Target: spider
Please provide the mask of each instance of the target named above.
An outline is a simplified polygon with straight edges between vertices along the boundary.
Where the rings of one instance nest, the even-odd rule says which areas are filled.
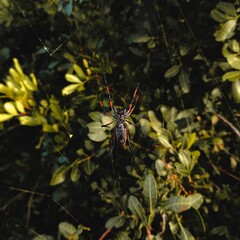
[[[129,108],[121,108],[115,109],[111,95],[105,75],[105,73],[103,73],[105,86],[108,97],[109,103],[112,113],[112,114],[108,111],[105,108],[101,99],[101,95],[103,91],[103,90],[100,91],[98,95],[98,100],[101,107],[105,115],[109,115],[113,117],[114,119],[113,121],[103,125],[100,126],[103,127],[107,127],[112,124],[114,123],[116,124],[114,130],[114,132],[110,141],[111,148],[110,151],[109,155],[112,155],[113,150],[115,146],[115,143],[120,145],[121,146],[125,146],[123,145],[128,144],[130,152],[131,152],[132,158],[134,161],[134,156],[132,150],[130,142],[130,135],[128,127],[128,123],[135,126],[135,124],[127,120],[127,118],[131,115],[134,110],[136,106],[136,104],[139,98],[139,92],[140,82],[138,82],[131,101],[128,107]]]

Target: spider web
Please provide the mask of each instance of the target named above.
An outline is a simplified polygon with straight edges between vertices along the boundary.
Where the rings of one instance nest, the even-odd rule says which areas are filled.
[[[51,42],[51,40],[42,37],[40,32],[38,30],[38,24],[42,24],[40,21],[36,23],[31,22],[28,16],[29,12],[36,10],[37,1],[33,1],[32,9],[24,9],[20,4],[16,3],[20,13],[25,20],[27,25],[29,29],[38,40],[47,54],[52,57],[64,48],[67,42],[74,37],[75,32],[70,25],[63,13],[62,16],[65,21],[60,23],[65,25],[66,29],[66,34],[65,39],[59,39],[59,42],[54,43],[49,46],[46,42]],[[46,199],[49,210],[49,215],[53,211],[59,211],[63,212],[75,224],[79,224],[80,222],[75,216],[74,211],[70,211],[64,206],[51,194],[40,191],[37,190],[38,186],[37,182],[34,189],[23,189],[16,186],[1,186],[12,192],[17,193],[11,201],[15,201],[20,195],[26,195],[28,199],[27,201],[28,203],[27,210],[28,220],[30,219],[31,211],[31,202],[33,198],[42,198]],[[231,105],[228,101],[216,78],[204,53],[191,27],[191,25],[188,21],[183,10],[182,9],[180,4],[178,2],[178,7],[185,21],[193,40],[196,44],[207,66],[209,67],[211,74],[215,81],[217,86],[233,117],[238,128],[240,128],[238,121],[231,107]],[[26,223],[22,223],[23,227],[33,233],[37,236],[40,236],[41,232],[37,232],[36,230],[31,228],[30,224],[31,223],[27,221]],[[56,148],[60,156],[64,157],[64,154],[57,147],[50,138],[50,141],[54,148]],[[184,100],[180,92],[179,96],[181,105],[183,110],[185,110]],[[49,7],[54,9],[55,11],[57,10],[53,2],[54,1],[48,1]],[[1,206],[2,211],[8,207],[12,203],[8,203]],[[67,132],[67,127],[62,123],[64,128],[65,128]],[[80,43],[75,40],[76,46]],[[166,41],[166,47],[169,48],[168,44]],[[158,16],[160,19],[161,21],[161,16]],[[44,236],[40,238],[45,239]],[[76,57],[78,54],[76,51]],[[12,214],[15,215],[14,211]],[[188,121],[187,124],[189,126]],[[47,97],[50,98],[50,96]]]

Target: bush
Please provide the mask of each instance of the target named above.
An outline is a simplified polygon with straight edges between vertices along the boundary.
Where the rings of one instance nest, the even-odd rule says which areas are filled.
[[[29,2],[4,0],[1,4],[1,79],[0,87],[1,101],[0,109],[1,145],[1,226],[3,239],[206,239],[238,239],[239,231],[235,226],[239,215],[239,115],[238,110],[240,101],[239,26],[238,21],[239,11],[237,3],[214,1],[205,3],[200,1],[107,1],[53,1]],[[136,106],[127,123],[131,140],[123,146],[117,141],[116,124],[112,115],[109,99],[113,101],[115,108]],[[109,86],[105,86],[105,76]],[[98,98],[102,100],[99,107]]]

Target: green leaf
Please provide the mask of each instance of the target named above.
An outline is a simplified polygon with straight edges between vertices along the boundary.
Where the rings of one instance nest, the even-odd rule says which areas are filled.
[[[5,102],[3,106],[6,112],[14,116],[17,116],[18,114],[17,109],[16,111],[15,103],[13,102]]]
[[[220,11],[221,11],[227,15],[231,17],[236,17],[237,15],[236,10],[233,4],[229,2],[225,2],[221,1],[217,4],[216,8]]]
[[[158,135],[158,139],[161,144],[167,148],[172,148],[172,146],[169,142],[169,140],[167,136],[165,134],[161,133]]]
[[[71,239],[69,238],[72,237],[75,233],[77,230],[73,225],[67,222],[62,222],[58,225],[59,231],[65,238]]]
[[[187,199],[183,196],[172,196],[166,201],[165,206],[166,207],[170,209],[174,212],[180,213],[181,212],[188,210],[191,206],[187,203]]]
[[[187,197],[188,205],[189,203],[191,207],[195,209],[197,209],[202,205],[203,201],[203,196],[201,194],[197,193],[190,195]]]
[[[46,121],[47,120],[43,117],[37,117],[25,116],[21,116],[17,118],[19,119],[17,120],[19,120],[21,125],[31,126],[35,126],[44,124]]]
[[[165,78],[171,78],[175,76],[179,73],[181,65],[175,65],[173,66],[166,71],[164,75]]]
[[[78,84],[83,82],[76,76],[71,74],[65,74],[65,79],[69,82],[73,83],[77,83]]]
[[[139,123],[141,127],[141,131],[145,137],[146,136],[147,136],[151,129],[151,127],[150,123],[147,119],[143,118],[142,117],[139,121]]]
[[[126,219],[122,216],[117,216],[113,217],[110,217],[112,218],[108,219],[105,225],[105,228],[115,227],[118,228],[122,227],[126,221]]]
[[[155,167],[158,175],[161,176],[165,176],[167,175],[167,171],[166,171],[164,162],[162,160],[158,159],[155,161]]]
[[[22,81],[24,85],[27,89],[27,90],[32,91],[36,91],[37,89],[36,85],[31,81],[29,77],[25,76],[22,80]]]
[[[210,232],[210,236],[214,235],[221,236],[228,236],[229,234],[228,227],[224,225],[220,226],[218,226],[213,228]]]
[[[106,125],[104,124],[108,124],[112,122],[113,122],[113,123],[109,125],[108,126],[107,128],[110,129],[110,130],[114,128],[115,125],[114,122],[112,121],[116,120],[114,118],[107,116],[103,115],[101,118],[101,119],[102,124]],[[101,129],[107,129],[105,128],[103,128]]]
[[[88,115],[94,122],[98,122],[99,121],[100,113],[97,111],[92,112],[88,113]]]
[[[73,165],[71,172],[71,173],[70,177],[72,182],[74,182],[78,181],[81,175],[79,170],[78,165]]]
[[[82,82],[81,84],[71,84],[67,86],[62,89],[62,95],[70,95],[72,93],[77,90],[80,91],[84,90],[84,86]]]
[[[4,114],[0,114],[0,122],[4,122],[8,120],[9,120],[14,117],[14,115],[8,114],[2,113]]]
[[[89,131],[88,135],[89,139],[95,142],[101,142],[108,138],[108,135],[106,133],[104,128],[100,126],[103,125],[99,122],[90,122],[92,123],[88,123],[87,126],[89,129]]]
[[[195,240],[195,239],[191,233],[190,233],[188,229],[187,229],[182,226],[179,227],[181,228],[180,235],[180,239],[183,240]]]
[[[211,15],[213,19],[219,22],[224,22],[232,18],[237,16],[236,10],[233,4],[228,2],[219,2],[216,7],[216,8],[211,11]]]
[[[236,80],[238,81],[234,81],[232,84],[232,93],[234,100],[236,103],[240,103],[240,80]]]
[[[157,203],[157,187],[155,179],[153,175],[152,174],[148,174],[145,179],[143,189],[143,194],[145,198],[145,200],[149,207],[150,211],[150,213],[152,212]]]
[[[154,130],[154,131],[159,132],[161,132],[162,125],[161,123],[157,118],[154,112],[152,111],[148,111],[148,115],[151,126]]]
[[[66,177],[66,174],[69,169],[69,166],[64,165],[60,167],[54,172],[54,173],[50,182],[50,185],[53,186],[57,185],[65,181]]]
[[[128,207],[131,212],[135,215],[142,220],[145,218],[145,211],[141,204],[137,198],[135,196],[131,195],[128,200]]]
[[[225,40],[229,39],[234,35],[234,31],[236,27],[237,23],[237,19],[232,19],[230,20],[229,20],[223,24],[221,25],[220,29],[215,32],[214,34],[216,41],[221,42],[225,41]]]
[[[80,78],[82,80],[83,80],[87,77],[86,76],[84,72],[81,67],[75,64],[74,63],[73,68],[77,74]]]
[[[23,114],[24,112],[25,114],[24,104],[23,106],[22,102],[17,100],[16,102],[15,100],[15,103],[17,110],[18,111]]]
[[[166,201],[165,206],[165,207],[170,209],[174,212],[175,212],[179,213],[187,210],[191,208],[197,209],[201,206],[203,202],[203,198],[201,194],[197,193],[185,197],[183,196],[172,196]]]
[[[120,231],[122,232],[118,232],[116,235],[115,240],[131,240],[133,239],[128,236],[129,233],[127,232]]]
[[[190,149],[191,147],[194,143],[196,139],[196,133],[194,132],[190,134],[187,139],[187,149]]]
[[[94,171],[95,169],[95,165],[91,160],[87,160],[89,161],[86,161],[83,163],[84,167],[84,169],[87,175],[91,175]]]
[[[152,39],[152,37],[146,34],[134,34],[136,35],[132,35],[129,40],[130,42],[135,43],[145,43]]]
[[[180,87],[183,93],[189,93],[190,89],[190,83],[189,76],[182,68],[180,72],[178,79],[179,77],[179,81]]]
[[[240,71],[231,71],[226,73],[222,76],[222,80],[225,81],[227,80],[232,81],[236,81],[240,79]]]
[[[180,150],[178,154],[179,159],[182,164],[188,169],[190,170],[191,163],[192,161],[190,153],[188,150]]]
[[[176,171],[180,174],[184,176],[189,176],[191,172],[190,170],[186,168],[186,166],[181,163],[175,163]]]
[[[13,58],[13,60],[14,66],[18,73],[22,76],[24,76],[24,74],[20,64],[19,63],[18,59],[17,58]]]
[[[88,133],[88,135],[89,139],[95,142],[101,142],[107,139],[108,137],[108,136],[105,132],[104,130],[99,130],[98,132],[90,133]]]

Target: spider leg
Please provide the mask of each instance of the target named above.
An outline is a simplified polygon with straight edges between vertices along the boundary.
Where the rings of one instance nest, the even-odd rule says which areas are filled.
[[[100,106],[102,109],[104,113],[105,114],[111,116],[111,113],[108,112],[104,106],[102,101],[101,98],[101,97],[103,90],[102,90],[100,91],[99,92],[97,98]]]
[[[111,122],[106,124],[101,125],[101,127],[107,127],[113,123],[117,121],[118,120],[115,120]]]
[[[138,91],[139,93],[140,82],[138,82],[137,86],[134,92],[133,97],[130,103],[128,108],[127,115],[128,117],[134,110],[136,105],[139,98],[139,94]]]
[[[115,111],[113,101],[111,95],[110,90],[108,86],[108,83],[106,78],[105,71],[103,67],[103,63],[102,62],[101,57],[99,58],[101,67],[104,80],[105,87],[107,92],[108,97],[110,106],[112,111],[115,113]]]

